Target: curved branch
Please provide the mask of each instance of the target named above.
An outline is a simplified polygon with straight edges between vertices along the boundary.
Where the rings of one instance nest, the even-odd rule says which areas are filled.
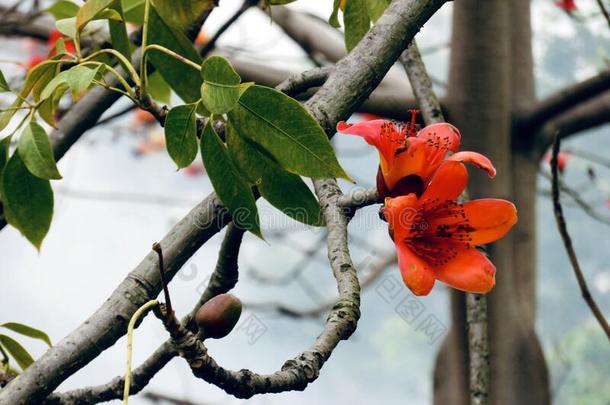
[[[360,314],[360,290],[356,270],[352,264],[348,249],[347,230],[348,220],[337,203],[337,197],[342,194],[334,180],[319,180],[314,182],[315,190],[319,198],[326,222],[328,231],[327,243],[330,263],[338,285],[339,299],[330,312],[324,329],[310,348],[293,359],[287,361],[280,370],[272,374],[261,375],[245,369],[238,371],[227,370],[217,364],[215,360],[209,355],[203,342],[198,339],[196,335],[184,328],[171,313],[165,315],[164,323],[172,338],[173,344],[179,352],[188,362],[194,375],[221,388],[226,392],[238,398],[249,398],[256,394],[271,393],[305,389],[309,383],[317,379],[321,368],[328,359],[339,342],[348,339],[355,330]]]
[[[203,304],[216,295],[228,292],[236,285],[238,278],[238,257],[244,231],[232,224],[228,225],[226,233],[220,248],[216,266],[208,284],[199,301],[188,315],[183,318],[181,322],[193,333],[197,329],[192,321],[195,313]],[[83,388],[62,393],[51,394],[44,403],[44,405],[81,405],[103,402],[123,398],[124,376],[118,376],[105,384]],[[132,379],[130,395],[134,395],[141,391],[164,366],[178,354],[172,345],[170,339],[158,347],[153,354],[138,367],[132,371]]]
[[[555,216],[559,231],[582,294],[583,298],[591,310],[594,316],[602,328],[610,340],[610,326],[590,292],[585,279],[581,268],[568,231],[560,200],[560,194],[558,176],[558,156],[560,148],[560,137],[556,135],[552,151],[552,158],[551,162],[552,174],[552,197]]]
[[[538,154],[542,156],[552,144],[556,133],[559,132],[559,137],[563,139],[581,132],[610,122],[610,90],[567,111],[546,123],[542,129],[536,145]]]
[[[588,79],[568,87],[560,90],[534,105],[520,116],[517,117],[517,121],[522,125],[531,128],[535,128],[541,126],[546,122],[557,117],[561,114],[582,103],[590,100],[602,93],[610,89],[610,70],[605,70]]]

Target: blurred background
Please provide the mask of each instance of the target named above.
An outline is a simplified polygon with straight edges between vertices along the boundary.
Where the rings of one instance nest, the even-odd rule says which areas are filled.
[[[163,129],[140,113],[132,112],[91,129],[58,164],[64,179],[54,183],[56,203],[52,227],[39,253],[10,226],[0,232],[0,322],[15,321],[41,328],[56,343],[93,313],[125,276],[150,251],[150,247],[212,189],[199,158],[191,167],[177,172],[163,146]],[[400,281],[398,270],[388,259],[394,248],[375,206],[360,211],[350,225],[352,257],[363,278],[370,281],[362,296],[362,316],[353,338],[341,343],[321,372],[320,378],[303,392],[261,396],[243,401],[226,396],[221,390],[194,378],[183,359],[173,359],[131,403],[135,405],[155,403],[157,393],[197,404],[333,404],[338,403],[431,404],[433,359],[449,325],[447,288],[436,288],[429,296],[415,299]],[[335,297],[335,283],[327,264],[323,230],[299,225],[269,206],[258,203],[266,242],[247,234],[240,255],[240,281],[234,293],[247,305],[240,324],[225,340],[208,342],[211,353],[227,369],[249,368],[262,373],[276,371],[283,363],[308,347],[322,329],[326,305]],[[610,366],[607,341],[582,299],[558,235],[549,198],[548,161],[540,163],[538,210],[538,301],[537,326],[551,373],[554,404],[610,404]],[[610,313],[610,255],[608,232],[610,221],[610,130],[607,126],[570,139],[564,145],[564,180],[581,200],[566,200],[567,220],[585,275],[604,313]],[[593,2],[578,2],[579,10],[570,17],[551,0],[537,0],[533,2],[534,54],[539,98],[607,67],[610,50],[610,32]],[[235,60],[264,63],[279,69],[298,72],[314,66],[310,58],[260,10],[252,8],[219,39],[217,50]],[[191,310],[214,267],[223,232],[204,245],[169,285],[178,315]],[[447,73],[452,3],[448,3],[418,34],[419,45],[438,94],[442,96]],[[359,138],[338,136],[333,139],[341,163],[358,184],[341,183],[345,190],[374,186],[378,154]],[[63,390],[102,383],[124,372],[125,338],[59,387]],[[29,39],[0,37],[0,66],[8,80],[20,81],[26,69],[9,61],[27,64],[35,55],[45,54],[44,45]],[[135,333],[134,365],[144,360],[167,336],[157,320],[149,316]],[[209,37],[239,6],[241,2],[222,0],[205,25],[204,35]],[[333,9],[331,0],[300,0],[289,7],[327,19]],[[402,305],[415,300],[420,310],[416,319],[401,311]],[[26,342],[34,358],[44,352],[44,344]],[[124,110],[129,104],[125,101],[117,103],[107,115]],[[352,120],[367,118],[356,114]]]

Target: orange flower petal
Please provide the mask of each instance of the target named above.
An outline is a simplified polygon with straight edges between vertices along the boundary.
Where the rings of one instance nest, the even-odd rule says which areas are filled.
[[[412,224],[417,218],[417,197],[414,193],[409,195],[392,198],[386,198],[385,200],[383,212],[385,218],[388,223],[390,228],[394,233],[394,237],[396,241],[404,239],[408,234]]]
[[[396,247],[397,249],[399,267],[403,280],[406,285],[414,294],[419,296],[428,294],[434,286],[435,280],[435,273],[427,263],[411,251],[406,244],[397,239]]]
[[[459,148],[461,137],[459,130],[454,126],[448,123],[435,123],[427,126],[420,130],[416,137],[424,139],[431,145],[433,145],[442,150],[456,152]]]
[[[467,202],[445,210],[439,210],[437,215],[428,218],[428,224],[427,237],[432,240],[443,241],[450,243],[463,243],[467,246],[481,245],[493,242],[504,236],[517,221],[517,214],[516,207],[511,202],[500,199],[480,199]]]
[[[377,148],[381,156],[382,167],[386,164],[391,164],[394,158],[395,150],[405,145],[404,144],[405,135],[399,131],[395,124],[391,121],[379,119],[377,120],[364,121],[354,124],[349,124],[341,120],[337,125],[337,131],[342,134],[355,135],[364,138],[367,143]]]
[[[468,180],[468,173],[464,165],[460,162],[452,160],[446,160],[437,169],[421,197],[421,201],[433,200],[437,199],[442,201],[447,200],[456,200],[466,187]]]
[[[476,152],[465,151],[461,151],[454,154],[447,159],[452,160],[459,161],[465,163],[470,163],[474,165],[483,170],[487,171],[488,175],[493,178],[496,174],[496,169],[488,158],[481,154]]]
[[[460,250],[455,259],[444,265],[436,267],[434,271],[437,279],[454,288],[462,291],[474,293],[486,293],[490,291],[495,284],[495,276],[496,268],[485,255],[474,248]]]
[[[480,245],[493,242],[504,236],[518,220],[516,206],[507,200],[499,199],[480,199],[467,202],[463,204],[464,211],[471,227],[475,229],[470,235],[472,239],[470,243],[473,245]]]

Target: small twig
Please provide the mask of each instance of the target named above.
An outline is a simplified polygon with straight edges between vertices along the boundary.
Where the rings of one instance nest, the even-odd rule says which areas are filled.
[[[610,15],[604,4],[603,4],[602,0],[597,0],[598,5],[600,9],[600,10],[609,26],[610,28]]]
[[[152,244],[152,249],[157,253],[159,262],[159,270],[161,278],[166,304],[167,309],[167,313],[171,314],[173,312],[171,302],[165,270],[163,259],[163,254],[162,249],[160,243],[156,242]]]
[[[578,261],[576,253],[574,249],[570,235],[569,235],[560,200],[560,194],[558,170],[558,156],[560,148],[560,138],[559,133],[557,131],[553,145],[551,162],[552,180],[552,199],[555,216],[559,231],[576,277],[583,298],[590,308],[593,314],[610,340],[610,326],[591,294]]]
[[[244,0],[240,8],[219,28],[211,39],[202,47],[199,54],[203,57],[207,56],[214,48],[218,40],[230,26],[238,20],[241,16],[246,11],[251,7],[255,5],[259,1],[251,0]]]

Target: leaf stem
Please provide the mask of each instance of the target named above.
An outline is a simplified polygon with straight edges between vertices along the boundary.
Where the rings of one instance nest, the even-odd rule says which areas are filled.
[[[140,95],[145,94],[146,90],[147,83],[146,60],[146,50],[148,43],[149,20],[150,12],[150,0],[145,0],[144,15],[142,30],[143,30],[141,48],[142,46],[143,51],[140,63],[140,74],[141,78],[140,89]]]
[[[140,85],[140,78],[137,72],[129,60],[123,55],[119,52],[114,49],[102,49],[95,52],[90,55],[82,60],[81,62],[86,62],[91,60],[101,54],[110,54],[117,58],[125,68],[128,72],[135,85],[139,87]]]
[[[133,332],[135,328],[135,325],[140,318],[153,308],[158,305],[158,301],[152,300],[146,303],[137,310],[132,316],[128,325],[127,336],[127,354],[126,369],[124,387],[123,404],[128,405],[129,394],[130,390],[132,375],[132,363],[133,341]]]
[[[201,72],[201,67],[200,65],[169,49],[160,45],[156,44],[152,44],[148,45],[144,48],[142,59],[151,50],[156,50],[166,54],[171,57],[172,57],[189,66]]]

